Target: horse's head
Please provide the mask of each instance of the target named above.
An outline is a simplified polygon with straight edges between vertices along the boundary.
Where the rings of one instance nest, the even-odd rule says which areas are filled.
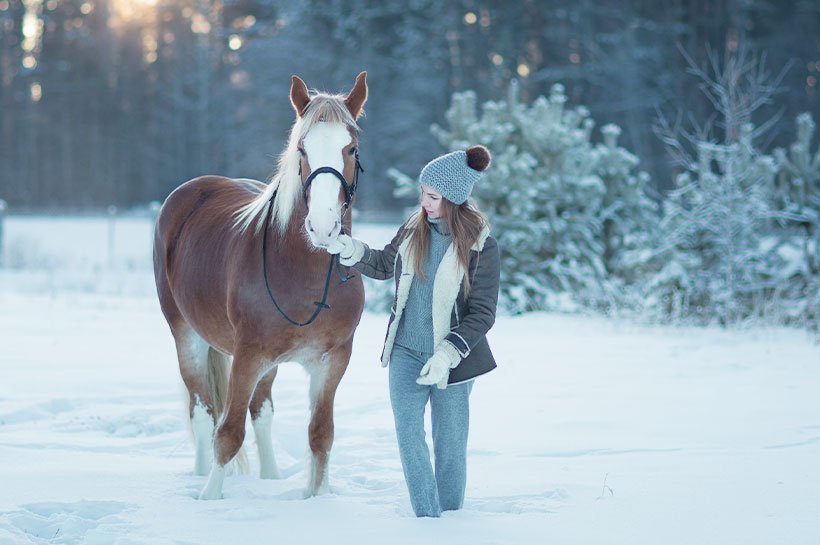
[[[345,96],[329,97],[325,95],[311,97],[305,84],[299,77],[293,75],[290,96],[291,102],[300,119],[313,115],[318,117],[307,124],[308,129],[297,143],[300,163],[299,169],[303,188],[303,193],[308,209],[304,224],[311,243],[317,247],[325,247],[337,238],[340,232],[345,213],[352,203],[359,166],[358,159],[358,136],[355,121],[360,115],[367,96],[366,71],[358,75],[350,93]]]

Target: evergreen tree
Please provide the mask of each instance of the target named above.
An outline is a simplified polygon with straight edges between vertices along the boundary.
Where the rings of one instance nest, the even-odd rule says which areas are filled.
[[[665,201],[661,232],[663,244],[656,252],[664,267],[647,285],[647,302],[666,319],[690,318],[698,322],[716,321],[726,324],[770,312],[777,292],[782,286],[778,278],[784,262],[775,245],[774,219],[777,214],[775,196],[776,161],[756,144],[778,118],[772,117],[756,125],[753,121],[778,91],[784,72],[774,78],[765,69],[765,55],[758,55],[742,44],[737,52],[720,57],[710,50],[708,68],[699,66],[686,54],[691,70],[700,80],[699,88],[714,106],[714,115],[704,123],[693,122],[693,129],[688,133],[661,117],[656,130],[683,171],[676,179],[676,187]]]
[[[664,266],[650,282],[649,304],[660,310],[664,318],[693,318],[700,323],[715,320],[723,324],[731,323],[763,312],[778,283],[778,271],[783,264],[770,241],[774,213],[772,200],[776,165],[772,157],[761,153],[752,146],[753,127],[748,124],[743,126],[739,140],[733,143],[713,144],[701,141],[698,150],[698,162],[695,168],[678,176],[677,187],[664,202],[664,216],[661,226],[663,244],[657,252]]]
[[[790,265],[782,271],[784,303],[782,307],[788,320],[801,322],[817,330],[820,319],[820,150],[811,151],[811,141],[815,128],[814,120],[808,112],[797,116],[797,140],[788,150],[776,149],[775,154],[780,171],[778,178],[778,193],[779,217],[781,228],[781,254],[785,253],[785,258]]]
[[[637,158],[617,146],[618,127],[605,127],[605,142],[596,146],[590,140],[594,123],[585,107],[567,108],[563,85],[554,84],[549,98],[539,97],[530,105],[520,103],[518,85],[513,81],[506,101],[484,103],[478,115],[476,95],[471,91],[454,94],[446,118],[449,127],[432,126],[432,132],[449,150],[462,149],[481,142],[493,152],[493,165],[472,193],[489,217],[500,246],[502,262],[501,303],[513,312],[541,309],[575,310],[582,306],[607,309],[624,300],[618,288],[637,276],[631,269],[643,261],[638,250],[645,244],[646,232],[651,233],[653,207],[643,191],[648,176],[636,172]],[[408,177],[392,172],[402,194],[413,185]]]
[[[592,155],[595,174],[601,179],[606,188],[601,216],[602,224],[603,261],[609,278],[625,289],[619,291],[625,298],[633,294],[628,288],[643,279],[655,265],[651,249],[657,244],[658,206],[647,194],[651,189],[649,176],[646,172],[638,171],[639,159],[627,150],[617,145],[618,138],[621,134],[621,127],[608,123],[601,130],[604,142],[596,145]],[[621,304],[635,302],[624,299]]]

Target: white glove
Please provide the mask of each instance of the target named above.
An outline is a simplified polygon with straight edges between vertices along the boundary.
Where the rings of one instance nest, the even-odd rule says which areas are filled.
[[[345,234],[340,234],[327,248],[328,253],[333,254],[339,254],[341,265],[350,266],[354,265],[360,261],[364,254],[364,243]]]
[[[416,382],[421,385],[429,385],[436,384],[439,389],[446,389],[449,376],[450,369],[456,367],[461,361],[461,356],[453,345],[446,341],[442,341],[438,347],[422,368],[419,377]]]

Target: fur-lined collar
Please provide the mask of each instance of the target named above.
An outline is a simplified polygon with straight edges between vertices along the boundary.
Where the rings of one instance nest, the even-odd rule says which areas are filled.
[[[450,318],[459,293],[465,272],[456,255],[455,246],[451,243],[445,253],[436,272],[433,285],[432,313],[433,323],[433,346],[437,346],[447,335],[450,331]],[[401,317],[408,301],[410,289],[415,273],[413,261],[409,254],[409,245],[411,237],[407,237],[400,245],[396,257],[397,261],[401,260],[401,275],[398,281],[396,293],[394,316],[389,327],[381,365],[386,366],[389,361]],[[485,225],[472,249],[479,252],[483,250],[484,245],[490,234],[490,227]]]

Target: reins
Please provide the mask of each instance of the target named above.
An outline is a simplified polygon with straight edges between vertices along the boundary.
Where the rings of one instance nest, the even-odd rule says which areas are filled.
[[[267,268],[267,242],[269,227],[272,218],[273,206],[277,192],[275,189],[269,200],[264,229],[262,247],[263,277],[269,298],[280,315],[290,324],[301,327],[311,324],[318,316],[322,310],[332,308],[326,303],[329,290],[331,276],[335,264],[342,285],[356,276],[350,274],[350,269],[343,275],[339,258],[339,254],[331,254],[322,297],[321,301],[314,302],[316,309],[308,320],[304,322],[297,322],[289,317],[278,304],[272,292],[269,282]],[[332,167],[325,166],[313,171],[305,182],[303,188],[303,198],[307,206],[307,190],[317,175],[323,173],[330,173],[337,177],[342,184],[345,192],[345,200],[341,217],[341,229],[340,234],[345,234],[344,219],[357,189],[359,172],[365,172],[360,163],[357,150],[355,154],[356,160],[353,183],[349,184],[341,173]],[[300,179],[302,174],[300,161],[299,173]]]

